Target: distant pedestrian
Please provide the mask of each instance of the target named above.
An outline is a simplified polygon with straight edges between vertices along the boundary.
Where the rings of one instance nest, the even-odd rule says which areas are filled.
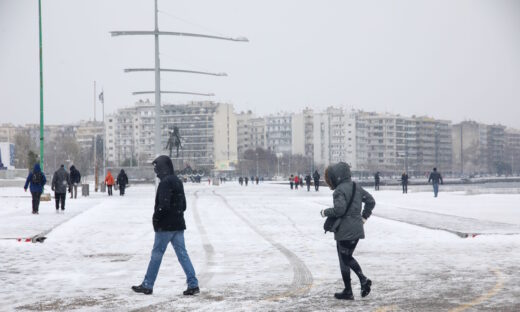
[[[441,175],[438,171],[437,173],[437,168],[433,168],[433,171],[430,173],[428,183],[432,182],[433,186],[434,193],[434,197],[436,197],[438,196],[439,186],[439,181],[441,185],[442,183],[443,185],[443,180]]]
[[[248,186],[248,182],[249,180],[247,176],[245,178],[245,186]]]
[[[374,176],[375,188],[376,191],[379,190],[380,184],[380,172],[376,172]]]
[[[292,174],[289,178],[290,187],[291,191],[294,187],[294,177]]]
[[[113,194],[113,193],[112,189],[115,181],[113,175],[112,175],[110,170],[108,170],[105,179],[105,183],[107,187],[108,192],[108,196],[112,196]]]
[[[65,209],[65,201],[66,197],[67,189],[71,190],[71,182],[69,173],[65,169],[63,163],[58,170],[54,173],[52,181],[51,188],[55,193],[55,202],[56,212],[59,212],[60,205],[63,213]]]
[[[299,178],[300,186],[303,191],[303,189],[304,181],[303,176],[300,175]]]
[[[46,178],[44,174],[41,170],[39,163],[35,164],[32,172],[30,172],[26,180],[24,187],[26,193],[29,185],[30,190],[32,197],[32,214],[39,214],[39,207],[41,194],[43,193],[44,186],[47,182]]]
[[[299,176],[297,175],[294,176],[294,181],[295,189],[298,189],[298,187],[300,183]]]
[[[242,187],[243,183],[243,178],[241,177],[239,177],[239,183]]]
[[[255,181],[258,186],[259,182],[259,177],[257,176],[256,175],[255,180]]]
[[[318,170],[315,170],[314,174],[313,175],[314,184],[315,188],[315,191],[319,191],[320,177],[319,172],[318,174]]]
[[[70,198],[77,198],[77,188],[78,186],[81,182],[81,175],[74,165],[73,164],[70,168],[70,178],[72,186],[70,194]]]
[[[360,186],[356,185],[351,179],[351,173],[349,165],[343,162],[329,166],[325,172],[325,181],[333,191],[333,208],[329,208],[321,211],[322,217],[326,217],[337,218],[330,231],[334,232],[334,237],[336,241],[341,273],[345,288],[342,292],[334,294],[335,298],[346,300],[354,300],[351,284],[350,269],[357,275],[360,281],[361,289],[361,297],[365,297],[370,293],[372,282],[363,273],[359,264],[353,256],[356,247],[360,239],[365,239],[363,226],[372,213],[372,211],[375,206],[375,200],[369,193]]]
[[[116,182],[119,188],[120,194],[120,196],[124,196],[125,194],[125,189],[128,184],[128,177],[123,169],[121,169],[120,172],[117,177]]]
[[[167,244],[171,244],[185,273],[188,286],[183,295],[194,295],[200,292],[198,281],[195,271],[185,246],[184,233],[186,226],[184,218],[184,212],[187,206],[182,182],[174,173],[173,165],[171,160],[168,156],[162,155],[157,158],[153,161],[154,171],[160,180],[156,193],[155,200],[154,212],[152,220],[155,233],[155,238],[150,261],[143,282],[137,286],[132,286],[132,290],[138,293],[142,293],[149,295],[153,293],[153,289]]]
[[[307,174],[305,178],[305,180],[308,192],[310,191],[311,181],[311,175],[309,174]]]
[[[405,172],[404,172],[401,177],[401,185],[402,183],[403,194],[406,194],[407,192],[408,183],[409,177],[407,173]]]

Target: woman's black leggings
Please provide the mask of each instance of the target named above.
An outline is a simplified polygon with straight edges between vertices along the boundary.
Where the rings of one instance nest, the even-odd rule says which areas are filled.
[[[351,286],[350,271],[352,269],[359,279],[361,284],[363,284],[366,282],[366,278],[363,274],[360,266],[356,260],[354,259],[353,254],[359,240],[345,240],[341,241],[337,241],[337,247],[338,255],[340,263],[340,268],[342,276],[345,286],[345,288],[351,290]]]

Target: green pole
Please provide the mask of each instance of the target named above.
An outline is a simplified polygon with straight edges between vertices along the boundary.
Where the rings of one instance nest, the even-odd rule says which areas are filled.
[[[43,76],[42,53],[42,34],[41,11],[41,0],[39,0],[38,4],[39,14],[39,54],[40,76],[40,165],[43,172],[44,169],[44,128],[43,105]]]

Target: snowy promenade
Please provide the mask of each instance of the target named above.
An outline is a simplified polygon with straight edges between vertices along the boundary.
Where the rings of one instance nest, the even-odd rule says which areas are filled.
[[[131,186],[125,197],[94,194],[89,198],[67,199],[66,214],[55,214],[54,201],[41,203],[40,215],[31,215],[30,195],[19,188],[0,188],[0,295],[0,311],[321,311],[520,311],[520,194],[503,194],[467,195],[461,192],[441,192],[436,200],[430,192],[402,194],[398,191],[372,192],[377,202],[374,213],[365,226],[367,239],[360,241],[354,255],[373,284],[372,293],[362,300],[359,294],[359,282],[352,273],[355,302],[338,301],[333,298],[333,292],[343,289],[333,234],[323,234],[320,210],[332,204],[331,191],[323,187],[320,191],[289,190],[288,186],[265,184],[241,187],[235,182],[220,186],[185,184],[188,206],[185,216],[187,224],[186,244],[199,278],[202,293],[196,297],[184,298],[185,277],[171,247],[166,252],[152,296],[132,293],[130,286],[141,282],[147,267],[154,235],[151,220],[154,198],[153,186]],[[43,244],[19,242],[14,238],[31,236],[51,230]],[[470,233],[469,239],[460,237]]]

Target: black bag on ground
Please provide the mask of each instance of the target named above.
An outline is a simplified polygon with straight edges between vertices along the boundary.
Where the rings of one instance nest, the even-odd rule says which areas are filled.
[[[352,193],[352,195],[348,203],[347,207],[343,216],[339,217],[328,216],[326,220],[325,221],[323,226],[325,233],[327,232],[331,232],[336,233],[338,229],[340,223],[343,217],[345,215],[346,215],[349,209],[352,204],[355,194],[356,190],[356,184],[357,183],[353,182]]]

